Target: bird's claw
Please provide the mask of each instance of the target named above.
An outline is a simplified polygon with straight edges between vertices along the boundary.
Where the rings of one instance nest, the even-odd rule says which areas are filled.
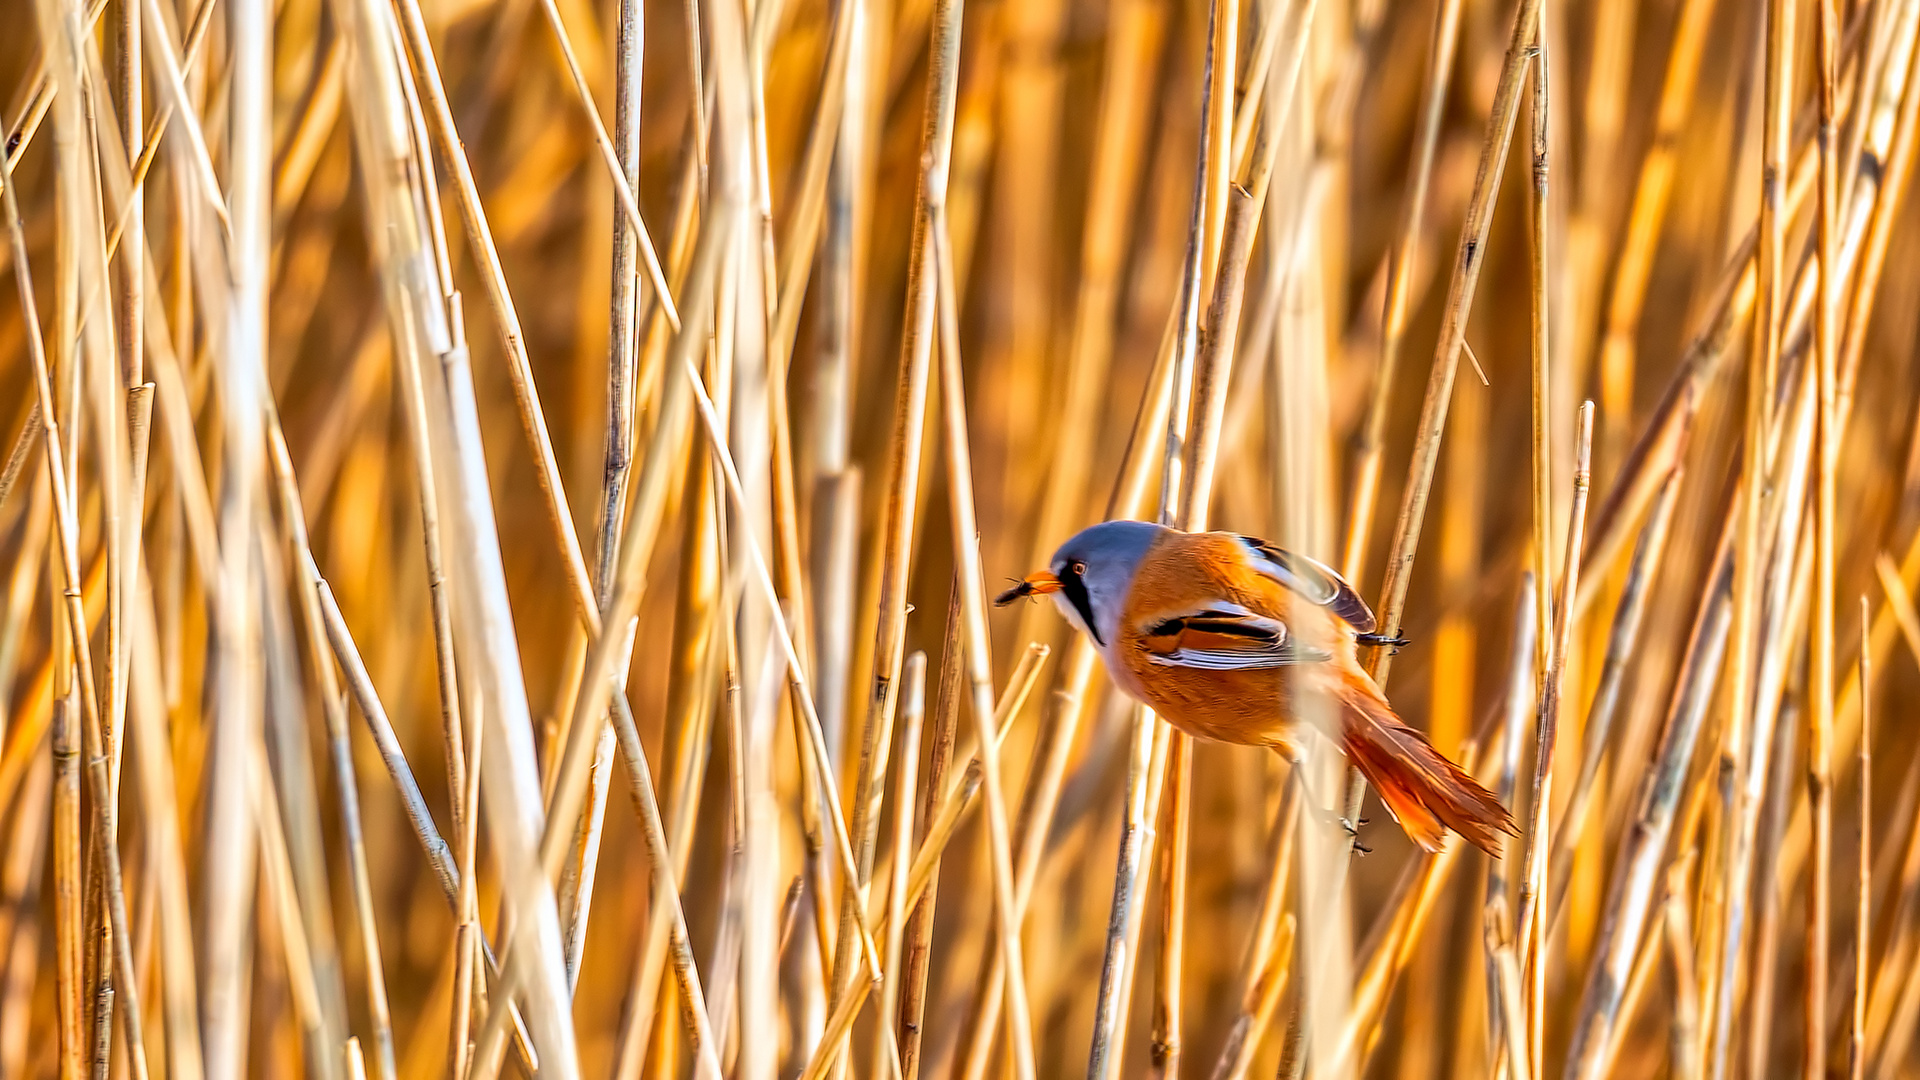
[[[1343,816],[1338,819],[1338,823],[1346,833],[1352,850],[1359,855],[1366,855],[1371,853],[1372,849],[1360,842],[1356,825],[1361,826],[1369,824],[1369,819],[1362,817],[1354,821]]]
[[[1356,633],[1355,638],[1357,643],[1370,647],[1382,647],[1392,649],[1396,655],[1400,649],[1410,644],[1410,640],[1402,636],[1390,636],[1378,633]]]
[[[1329,810],[1320,810],[1319,816],[1323,824],[1329,827],[1336,827],[1345,833],[1353,851],[1361,855],[1370,854],[1372,849],[1361,843],[1358,838],[1358,826],[1370,825],[1370,819],[1363,817],[1354,820]]]
[[[1350,819],[1346,816],[1324,808],[1322,802],[1315,795],[1308,779],[1309,774],[1304,761],[1294,754],[1288,754],[1288,760],[1292,766],[1292,778],[1299,786],[1307,805],[1323,826],[1340,828],[1346,835],[1353,851],[1362,855],[1371,853],[1371,849],[1359,842],[1355,819]],[[1370,823],[1370,818],[1358,817],[1357,825],[1363,826]]]

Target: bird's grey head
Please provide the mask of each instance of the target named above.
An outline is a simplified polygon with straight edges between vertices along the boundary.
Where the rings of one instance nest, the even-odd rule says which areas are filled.
[[[1105,646],[1116,638],[1124,602],[1138,565],[1150,547],[1168,531],[1165,526],[1145,521],[1117,520],[1089,526],[1058,547],[1048,567],[1060,586],[1053,598],[1064,615],[1079,628],[1089,633],[1098,645]]]

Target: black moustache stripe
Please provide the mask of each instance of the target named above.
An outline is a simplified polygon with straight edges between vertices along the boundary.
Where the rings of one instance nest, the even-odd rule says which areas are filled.
[[[1059,576],[1062,590],[1081,617],[1089,633],[1099,645],[1104,646],[1105,643],[1098,630],[1091,605],[1089,594],[1081,575],[1069,570]]]

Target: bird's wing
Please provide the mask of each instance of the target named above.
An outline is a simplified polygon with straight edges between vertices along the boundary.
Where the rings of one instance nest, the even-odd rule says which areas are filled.
[[[1282,585],[1300,597],[1329,611],[1361,634],[1372,633],[1376,628],[1375,616],[1366,603],[1343,577],[1331,568],[1311,557],[1287,551],[1263,540],[1246,536],[1236,536],[1254,569]]]
[[[1265,669],[1327,661],[1331,654],[1294,639],[1282,620],[1255,613],[1244,607],[1223,600],[1211,602],[1188,613],[1162,618],[1146,628],[1143,637],[1150,662],[1160,665],[1210,670]]]

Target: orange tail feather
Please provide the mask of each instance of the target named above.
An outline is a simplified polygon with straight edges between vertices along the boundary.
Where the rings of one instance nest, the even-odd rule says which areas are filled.
[[[1428,852],[1440,852],[1449,828],[1491,856],[1499,857],[1504,833],[1518,835],[1512,817],[1496,796],[1433,747],[1422,734],[1401,721],[1366,674],[1354,670],[1338,681],[1337,692],[1344,706],[1342,747],[1411,839]]]

